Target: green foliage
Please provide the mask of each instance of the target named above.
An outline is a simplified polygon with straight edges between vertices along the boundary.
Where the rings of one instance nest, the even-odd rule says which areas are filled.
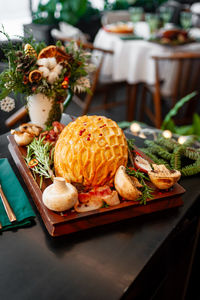
[[[19,42],[17,46],[12,43],[9,37],[5,32],[3,28],[0,32],[6,36],[8,40],[8,44],[7,49],[4,49],[8,62],[8,68],[3,71],[0,75],[0,101],[13,92],[16,94],[20,93],[26,96],[41,93],[59,102],[63,102],[67,97],[69,89],[75,89],[78,79],[88,75],[87,71],[89,55],[85,53],[83,49],[77,47],[73,42],[66,46],[66,60],[60,64],[61,72],[53,82],[48,82],[48,77],[44,77],[42,71],[40,71],[43,77],[38,80],[30,80],[29,76],[31,71],[38,71],[39,67],[37,64],[37,59],[36,57],[43,48],[46,48],[46,44],[42,42],[36,42],[32,37],[26,38],[20,37],[21,42]],[[37,55],[31,54],[27,54],[24,50],[24,45],[28,43],[36,52]],[[68,86],[64,88],[62,83],[67,76]],[[87,92],[88,88],[87,84],[82,83],[83,90]]]
[[[178,142],[176,140],[172,139],[167,139],[161,136],[160,138],[159,136],[159,138],[155,140],[155,143],[159,145],[164,146],[167,150],[172,151],[173,151],[173,150],[178,144]]]
[[[191,125],[177,126],[175,124],[172,118],[177,114],[179,109],[186,103],[192,99],[197,95],[197,92],[193,92],[179,100],[176,104],[169,112],[166,116],[162,124],[161,129],[164,130],[168,129],[168,130],[179,135],[195,135],[200,137],[200,117],[196,112],[193,116],[193,121]]]
[[[126,170],[126,171],[129,176],[133,176],[136,177],[142,186],[141,188],[142,196],[138,199],[136,199],[140,201],[140,205],[141,204],[147,205],[146,204],[147,199],[151,199],[153,198],[152,193],[153,193],[153,189],[147,185],[145,181],[149,181],[149,178],[142,172],[141,172],[138,170],[131,169],[127,167]]]
[[[168,0],[117,0],[113,1],[105,0],[104,3],[104,9],[107,10],[118,10],[127,9],[132,6],[143,7],[145,10],[150,11],[155,11],[157,7]]]
[[[49,0],[44,4],[42,0],[40,0],[36,10],[31,12],[32,14],[33,23],[40,24],[47,24],[52,25],[56,24],[61,21],[63,21],[72,24],[76,24],[80,18],[82,16],[85,14],[87,7],[87,0]]]
[[[63,21],[71,24],[74,25],[77,23],[81,16],[83,16],[86,11],[87,5],[87,0],[76,0],[78,1],[71,0],[65,1],[67,0],[60,0],[60,2],[62,6],[60,13],[60,17],[59,19]]]
[[[134,149],[134,139],[128,139],[127,141],[128,147],[130,150],[131,151],[135,150]]]
[[[40,0],[38,4],[37,10],[34,12],[32,12],[32,15],[33,23],[40,24],[56,24],[57,22],[55,15],[56,10],[57,0],[50,0],[45,4],[42,3],[42,0]]]
[[[151,152],[155,154],[159,154],[160,157],[166,160],[170,160],[171,158],[171,154],[167,151],[169,150],[167,150],[162,147],[158,145],[154,142],[149,140],[145,140],[145,144],[149,147]]]
[[[36,159],[39,163],[34,167],[32,169],[34,175],[38,174],[40,177],[40,188],[43,180],[43,176],[45,178],[49,178],[53,179],[53,170],[52,172],[53,166],[53,160],[54,146],[51,144],[47,142],[48,143],[43,143],[43,141],[45,137],[37,139],[35,137],[32,142],[27,147],[26,163],[29,164],[29,163],[32,159]]]
[[[186,144],[180,145],[173,139],[160,138],[155,141],[144,141],[148,148],[140,149],[157,164],[165,164],[169,168],[173,169],[180,170],[182,176],[189,176],[194,175],[200,173],[200,149],[193,148],[189,143],[193,144],[192,140]],[[168,155],[165,154],[168,152]]]
[[[199,172],[200,168],[200,159],[198,159],[198,160],[194,162],[194,163],[184,167],[185,168],[182,168],[181,172],[183,176],[190,176],[198,174],[200,171]]]
[[[196,112],[193,116],[193,134],[195,134],[199,136],[200,136],[200,114],[199,116]]]

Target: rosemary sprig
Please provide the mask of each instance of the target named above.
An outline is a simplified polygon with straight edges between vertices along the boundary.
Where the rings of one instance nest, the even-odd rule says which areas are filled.
[[[37,173],[40,177],[40,187],[42,186],[43,178],[49,178],[53,179],[54,175],[52,170],[51,168],[53,165],[53,157],[54,149],[53,145],[47,142],[48,143],[43,143],[43,141],[45,137],[37,139],[35,137],[31,144],[30,143],[27,147],[27,155],[25,159],[26,159],[27,165],[33,159],[37,159],[38,163],[37,165],[32,168],[33,174],[34,172],[34,178]]]
[[[153,198],[152,191],[153,193],[153,189],[146,184],[145,181],[145,180],[149,181],[149,178],[143,173],[138,170],[131,169],[127,167],[126,170],[126,171],[128,175],[136,177],[141,184],[142,186],[141,190],[142,194],[142,196],[138,199],[140,202],[140,204],[146,205],[146,203],[147,199],[151,199]]]

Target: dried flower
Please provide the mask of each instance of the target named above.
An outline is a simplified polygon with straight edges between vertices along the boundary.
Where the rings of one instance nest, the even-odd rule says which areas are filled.
[[[0,103],[1,110],[4,110],[2,111],[8,112],[12,111],[15,107],[15,101],[14,99],[10,97],[7,97],[3,99],[2,100]]]
[[[74,91],[75,92],[81,93],[86,91],[86,90],[90,88],[90,82],[88,78],[86,77],[82,77],[80,78],[75,82]]]

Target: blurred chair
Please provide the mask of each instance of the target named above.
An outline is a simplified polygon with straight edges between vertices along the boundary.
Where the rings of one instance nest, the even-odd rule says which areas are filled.
[[[105,26],[105,25],[114,23],[119,22],[127,22],[131,21],[130,16],[130,12],[125,10],[118,10],[114,11],[109,11],[104,13],[101,20],[102,25]]]
[[[114,99],[111,100],[109,99],[111,95],[114,96],[115,90],[124,85],[126,82],[115,82],[109,77],[101,77],[101,69],[106,55],[113,55],[113,51],[100,48],[94,47],[92,43],[83,43],[79,41],[76,41],[79,46],[80,44],[82,48],[87,50],[91,52],[91,63],[95,64],[96,67],[94,72],[92,72],[90,76],[91,88],[91,93],[78,94],[74,95],[73,100],[76,104],[82,108],[82,115],[87,114],[89,110],[91,112],[95,112],[99,110],[106,110],[121,105],[126,104],[126,99],[121,101],[117,101]],[[93,105],[92,107],[92,102],[94,98],[97,94],[102,96],[102,100],[100,105]],[[65,43],[71,41],[71,39],[64,38],[60,40]]]
[[[169,109],[173,107],[179,99],[194,91],[200,91],[200,54],[196,53],[175,53],[175,54],[163,56],[156,56],[152,57],[155,62],[155,85],[151,86],[147,85],[144,85],[140,109],[140,122],[143,118],[145,113],[156,127],[160,129],[162,122],[162,107],[165,100],[165,104],[169,104]],[[184,112],[182,112],[181,118],[175,120],[177,124],[185,124],[191,121],[192,116],[195,111],[197,103],[197,99],[193,99],[186,105],[187,107]],[[169,92],[168,90],[168,95],[165,95],[164,90],[165,78],[171,78],[171,84]],[[153,112],[147,105],[147,92],[151,93],[153,100]],[[165,63],[167,67],[168,73],[165,73],[164,76],[165,77],[161,76],[163,67],[163,63]]]
[[[59,29],[52,29],[51,32],[51,36],[56,40],[61,40],[64,38],[72,39],[77,40],[79,40],[83,42],[83,43],[87,42],[87,35],[85,34],[79,29],[78,28],[71,25],[65,22],[60,22],[59,25]]]

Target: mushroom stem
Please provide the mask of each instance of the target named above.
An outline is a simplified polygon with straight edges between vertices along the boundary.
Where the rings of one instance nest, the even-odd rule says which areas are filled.
[[[54,189],[56,189],[58,191],[67,190],[68,188],[66,184],[66,182],[64,178],[60,177],[54,177],[53,180],[54,185]]]

